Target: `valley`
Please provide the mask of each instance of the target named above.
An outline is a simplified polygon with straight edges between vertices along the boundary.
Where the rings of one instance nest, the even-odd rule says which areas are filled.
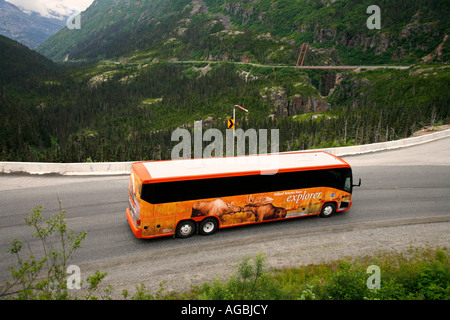
[[[183,128],[192,131],[194,122],[202,120],[205,129],[216,128],[225,134],[227,119],[232,116],[232,107],[237,104],[249,110],[248,114],[237,114],[237,129],[279,129],[280,151],[353,145],[387,141],[407,137],[424,127],[449,124],[448,24],[445,13],[449,6],[438,1],[419,1],[412,7],[402,0],[379,3],[384,12],[381,31],[365,28],[367,1],[253,1],[175,0],[170,1],[150,0],[132,2],[97,0],[81,15],[81,30],[62,29],[34,51],[0,37],[1,52],[0,95],[2,125],[0,129],[0,160],[5,161],[56,162],[96,162],[168,159],[176,142],[171,140],[174,129]],[[306,42],[310,43],[303,67],[295,68],[301,45]]]

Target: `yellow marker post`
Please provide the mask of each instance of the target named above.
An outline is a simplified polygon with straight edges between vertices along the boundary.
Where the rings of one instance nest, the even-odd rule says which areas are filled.
[[[235,127],[235,120],[233,119],[228,119],[227,124],[227,129],[233,129],[234,131]]]

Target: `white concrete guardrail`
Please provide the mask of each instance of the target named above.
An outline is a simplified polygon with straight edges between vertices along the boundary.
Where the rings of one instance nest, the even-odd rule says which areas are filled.
[[[8,174],[13,173],[40,174],[38,175],[47,174],[72,175],[84,176],[101,175],[126,175],[130,173],[131,166],[133,162],[119,162],[87,163],[49,163],[27,162],[0,162],[0,173]],[[417,145],[436,140],[450,136],[450,129],[445,130],[420,136],[408,138],[386,142],[363,145],[320,149],[314,149],[314,151],[324,151],[339,156],[348,156],[380,151],[388,150]]]

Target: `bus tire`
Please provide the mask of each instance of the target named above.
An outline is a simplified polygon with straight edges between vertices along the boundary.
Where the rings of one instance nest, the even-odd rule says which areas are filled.
[[[200,222],[199,229],[199,233],[202,235],[210,235],[216,232],[216,231],[218,227],[218,223],[217,219],[213,218],[206,218]]]
[[[332,202],[329,202],[324,204],[319,215],[321,217],[326,218],[330,217],[336,213],[336,204]]]
[[[187,238],[191,236],[195,233],[196,229],[196,225],[194,221],[190,220],[186,220],[179,222],[176,231],[176,236],[180,238]]]

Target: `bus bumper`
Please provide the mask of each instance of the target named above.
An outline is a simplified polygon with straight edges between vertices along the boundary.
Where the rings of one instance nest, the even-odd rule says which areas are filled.
[[[130,212],[128,208],[126,210],[127,219],[131,229],[134,234],[137,238],[142,238],[142,229],[139,229],[135,224]]]

